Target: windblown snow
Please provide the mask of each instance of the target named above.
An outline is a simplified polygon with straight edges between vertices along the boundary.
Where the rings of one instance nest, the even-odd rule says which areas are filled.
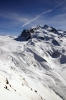
[[[66,100],[66,33],[63,31],[59,31],[53,28],[46,25],[43,27],[39,26],[39,27],[32,28],[34,32],[30,32],[31,35],[30,40],[29,38],[26,42],[23,38],[25,37],[7,36],[0,36],[0,100]]]

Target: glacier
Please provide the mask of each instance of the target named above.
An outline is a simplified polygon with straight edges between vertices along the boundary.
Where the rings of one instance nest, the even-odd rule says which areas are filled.
[[[6,35],[4,36],[0,36],[0,100],[13,100],[11,99],[20,100],[66,100],[66,62],[66,34],[65,32],[61,30],[57,30],[54,28],[47,25],[41,26],[38,25],[38,26],[33,27],[25,31],[27,33],[22,33],[18,36],[12,36]],[[8,84],[7,85],[6,79],[8,80]]]

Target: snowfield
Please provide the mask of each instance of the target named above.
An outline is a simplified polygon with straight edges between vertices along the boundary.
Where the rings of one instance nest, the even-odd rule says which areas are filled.
[[[66,100],[66,37],[64,32],[59,31],[55,30],[51,27],[49,27],[45,25],[44,27],[38,26],[40,27],[35,27],[35,28],[31,34],[31,38],[26,41],[23,38],[25,37],[7,36],[0,36],[0,100]]]

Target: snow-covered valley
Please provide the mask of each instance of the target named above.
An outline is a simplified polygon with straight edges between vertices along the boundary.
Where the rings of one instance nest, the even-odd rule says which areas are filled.
[[[26,41],[25,41],[24,37],[8,36],[0,36],[0,100],[66,100],[66,62],[66,33],[65,33],[62,31],[58,31],[52,28],[53,27],[49,27],[46,25],[43,27],[39,26],[37,27],[31,29],[33,29],[31,33],[31,38]]]

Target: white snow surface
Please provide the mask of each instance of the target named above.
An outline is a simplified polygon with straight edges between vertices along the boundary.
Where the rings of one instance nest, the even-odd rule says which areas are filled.
[[[0,100],[66,100],[66,38],[64,34],[62,32],[63,36],[62,37],[61,33],[57,34],[54,33],[49,31],[50,29],[49,27],[49,30],[43,28],[39,28],[33,33],[33,37],[27,41],[17,41],[15,35],[14,37],[10,36],[0,36]],[[7,84],[6,80],[7,78],[8,82]]]

